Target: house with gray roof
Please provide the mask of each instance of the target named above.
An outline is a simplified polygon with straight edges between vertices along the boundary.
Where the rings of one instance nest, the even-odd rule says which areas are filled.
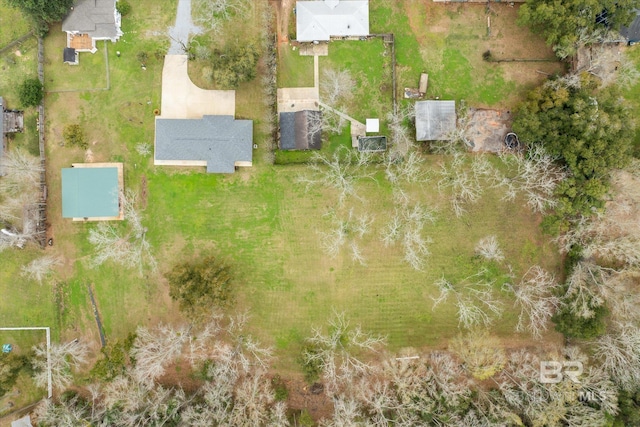
[[[451,132],[455,130],[457,117],[456,114],[455,101],[430,100],[416,102],[415,109],[416,141],[425,141],[448,140]]]
[[[322,145],[321,135],[322,131],[322,114],[320,111],[308,110],[293,112],[281,112],[279,115],[279,128],[280,132],[279,147],[282,150],[308,150],[310,149],[317,150],[321,149]]]
[[[333,37],[360,37],[369,35],[369,0],[325,0],[323,1],[296,1],[296,39],[300,42],[328,41]]]
[[[199,119],[176,119],[157,117],[155,124],[156,130],[154,164],[159,165],[188,166],[205,166],[208,173],[234,173],[235,167],[252,166],[253,132],[253,122],[249,120],[236,120],[232,115],[206,115]]]
[[[75,49],[77,51],[89,51],[94,52],[97,50],[95,44],[96,40],[109,40],[115,43],[122,34],[121,25],[121,16],[116,7],[116,0],[78,0],[62,23],[62,31],[67,32],[67,47]]]

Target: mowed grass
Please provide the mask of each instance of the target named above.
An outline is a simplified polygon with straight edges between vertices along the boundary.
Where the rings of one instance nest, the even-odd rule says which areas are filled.
[[[13,40],[17,39],[30,31],[30,27],[28,22],[21,13],[19,9],[10,7],[4,1],[0,1],[0,49],[4,47]]]
[[[451,213],[445,196],[439,194],[432,183],[408,189],[415,201],[438,209],[436,223],[426,227],[424,234],[432,239],[431,252],[423,271],[415,271],[405,263],[399,247],[384,247],[380,240],[380,232],[395,210],[390,187],[379,173],[376,181],[364,180],[357,185],[362,201],[349,200],[344,208],[336,208],[336,194],[330,189],[318,188],[308,192],[296,181],[297,175],[309,173],[306,166],[264,168],[228,177],[159,172],[149,177],[149,216],[156,219],[148,227],[155,246],[187,256],[201,250],[213,251],[232,265],[236,279],[237,310],[249,310],[252,316],[250,329],[267,343],[278,348],[283,370],[295,358],[302,340],[314,325],[323,325],[334,311],[344,311],[352,321],[368,330],[388,337],[391,349],[411,346],[438,345],[458,332],[453,300],[432,311],[433,299],[438,294],[433,282],[443,275],[455,282],[476,273],[484,265],[495,269],[502,281],[509,263],[517,276],[523,274],[530,265],[540,264],[555,272],[561,263],[552,246],[541,234],[537,225],[539,218],[517,203],[501,203],[499,191],[488,190],[480,203],[471,207],[465,217],[457,220]],[[351,208],[357,213],[368,212],[375,217],[371,232],[358,242],[366,258],[365,266],[352,262],[347,245],[334,260],[320,249],[321,233],[331,231],[332,223],[326,213],[333,212],[343,218]],[[474,246],[480,238],[490,234],[496,235],[507,255],[507,262],[499,267],[483,263],[474,256]],[[497,282],[496,292],[505,302],[506,314],[493,329],[501,335],[512,335],[515,323],[509,295],[501,292]],[[441,158],[429,157],[424,167],[435,171]]]
[[[553,53],[544,43],[543,39],[526,28],[518,27],[515,23],[518,7],[511,7],[506,4],[492,4],[488,15],[486,5],[434,3],[428,0],[409,0],[395,2],[387,1],[373,2],[371,6],[370,19],[371,32],[393,32],[395,36],[398,79],[398,91],[406,87],[417,87],[421,72],[429,73],[429,86],[426,97],[458,100],[465,99],[469,105],[480,107],[512,108],[524,94],[550,74],[562,71],[560,63],[556,61]],[[496,57],[503,59],[545,59],[550,62],[491,63],[482,60],[482,53],[488,50]],[[489,32],[487,18],[492,26]]]
[[[280,45],[278,51],[278,71],[277,84],[279,88],[296,87],[312,87],[314,84],[314,61],[313,56],[302,56],[297,48],[286,45]]]

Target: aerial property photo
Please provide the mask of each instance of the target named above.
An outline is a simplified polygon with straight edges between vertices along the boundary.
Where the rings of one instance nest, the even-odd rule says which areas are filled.
[[[640,227],[640,92],[639,7],[635,2],[571,0],[477,1],[389,0],[0,0],[0,426],[112,425],[117,426],[640,426]]]

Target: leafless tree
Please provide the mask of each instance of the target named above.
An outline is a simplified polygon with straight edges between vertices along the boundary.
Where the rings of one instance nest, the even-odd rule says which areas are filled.
[[[28,264],[22,267],[21,271],[23,276],[26,276],[33,280],[35,280],[42,284],[42,281],[52,272],[53,268],[61,264],[61,260],[57,257],[49,255],[38,258],[34,260]]]
[[[357,262],[362,265],[365,265],[365,260],[357,241],[362,239],[369,231],[370,227],[373,222],[373,218],[366,213],[359,215],[354,214],[353,209],[350,209],[346,217],[341,219],[335,211],[329,212],[328,216],[332,218],[333,226],[329,232],[320,232],[321,240],[321,246],[325,253],[334,258],[339,254],[342,247],[346,245],[350,249],[353,261]]]
[[[196,22],[204,26],[215,34],[218,34],[222,29],[222,24],[230,19],[234,16],[245,16],[251,9],[251,4],[250,0],[197,0],[195,6],[197,17]]]
[[[356,83],[349,71],[345,69],[341,70],[337,70],[332,68],[325,68],[322,73],[320,83],[320,96],[324,103],[336,108],[338,104],[350,101],[353,96],[354,90]]]
[[[451,161],[449,165],[443,164],[440,171],[441,179],[436,183],[440,192],[449,192],[449,196],[452,208],[456,216],[460,217],[466,213],[466,205],[478,202],[483,191],[480,179],[488,173],[490,166],[486,159],[476,156],[473,161],[471,167],[467,164],[465,155],[456,152],[452,157]]]
[[[637,326],[630,323],[617,324],[611,332],[599,338],[595,342],[594,356],[600,360],[602,366],[621,387],[628,391],[635,390],[640,384],[640,330]]]
[[[387,153],[384,158],[385,163],[385,175],[388,181],[393,184],[398,184],[403,181],[409,183],[428,182],[428,176],[425,171],[422,156],[416,151],[411,151],[404,156],[400,156],[395,153]]]
[[[49,353],[52,383],[55,388],[60,389],[68,386],[72,380],[72,369],[78,366],[86,363],[88,350],[86,345],[77,340],[61,344],[55,343],[51,344]],[[47,350],[46,345],[43,344],[33,347],[34,353],[33,365],[34,367],[34,381],[40,387],[46,387],[48,380],[48,373]]]
[[[189,339],[188,329],[184,327],[174,328],[167,325],[162,325],[153,331],[143,327],[138,327],[136,331],[136,338],[131,353],[136,362],[132,375],[138,383],[150,383],[159,377],[163,375],[167,366],[182,354],[183,348]]]
[[[457,310],[459,325],[465,328],[469,329],[475,326],[482,325],[488,326],[492,323],[495,317],[500,317],[502,313],[502,303],[494,294],[492,288],[493,282],[481,279],[487,272],[483,269],[476,274],[466,278],[458,283],[454,283],[443,277],[434,282],[441,294],[437,298],[433,298],[434,302],[433,309],[435,310],[438,305],[444,302],[451,296],[456,300],[454,302]]]
[[[137,153],[144,157],[147,157],[152,154],[152,148],[150,144],[145,142],[141,142],[137,144],[136,145],[135,150],[136,148]]]
[[[541,333],[547,330],[549,321],[560,305],[560,300],[557,293],[560,286],[555,279],[554,276],[535,264],[524,275],[517,286],[506,285],[514,293],[515,299],[515,304],[520,307],[520,312],[516,329],[518,332],[529,331],[537,339],[541,338]]]
[[[357,181],[366,178],[373,179],[373,173],[366,170],[368,157],[365,155],[357,154],[345,147],[334,152],[331,156],[320,153],[314,153],[309,162],[309,167],[312,173],[299,176],[298,181],[306,185],[308,189],[314,186],[329,187],[335,189],[338,193],[338,205],[341,207],[347,198],[354,198],[359,199],[355,187]]]
[[[543,147],[536,145],[531,147],[525,155],[518,153],[502,153],[500,157],[505,163],[514,167],[516,171],[515,175],[507,177],[496,174],[494,180],[496,186],[502,186],[505,190],[504,200],[514,200],[518,191],[522,191],[527,199],[527,205],[535,212],[543,213],[548,209],[556,206],[557,201],[554,195],[557,184],[567,177],[567,171],[557,165],[556,158],[546,153]]]
[[[126,227],[112,225],[104,222],[100,223],[89,231],[89,241],[95,248],[96,252],[91,261],[91,266],[96,267],[109,260],[116,263],[129,268],[137,268],[141,275],[144,265],[148,266],[154,270],[156,266],[156,262],[151,252],[151,247],[146,237],[147,228],[143,226],[141,214],[135,208],[137,196],[134,192],[128,191],[125,195],[121,195],[120,200],[124,214]]]
[[[494,260],[500,262],[504,260],[504,254],[498,243],[497,239],[495,235],[490,235],[482,238],[476,245],[475,250],[476,254],[477,254],[488,260]]]
[[[418,203],[412,206],[407,203],[403,203],[401,207],[397,208],[394,214],[381,233],[381,239],[385,246],[393,245],[399,242],[402,246],[404,254],[404,260],[415,269],[419,270],[423,268],[425,260],[430,254],[428,246],[432,239],[423,236],[423,231],[426,224],[435,222],[435,211],[423,206]]]
[[[566,283],[567,289],[563,299],[574,316],[586,319],[592,318],[595,314],[595,309],[604,305],[607,302],[602,292],[605,281],[605,271],[598,265],[588,262],[583,261],[577,263],[574,267]]]
[[[471,114],[464,101],[461,101],[457,110],[457,118],[455,127],[445,135],[444,139],[440,141],[432,141],[429,146],[431,151],[436,154],[450,155],[461,152],[469,147],[474,147],[468,136]]]
[[[323,332],[321,328],[313,328],[313,334],[307,341],[313,350],[304,352],[303,357],[306,363],[318,364],[321,368],[326,384],[329,394],[335,394],[344,386],[360,375],[370,372],[373,367],[354,355],[354,351],[376,351],[384,342],[384,338],[364,332],[359,326],[352,329],[344,314],[334,312],[334,315],[330,318],[327,333]]]
[[[403,158],[413,150],[416,144],[415,138],[412,135],[407,124],[416,117],[414,108],[406,108],[399,108],[397,112],[392,112],[388,114],[387,119],[390,136],[390,144],[389,151],[387,155],[394,163],[398,158]]]
[[[38,158],[29,154],[22,149],[16,148],[17,149],[8,150],[0,160],[0,177],[3,177],[0,181],[0,190],[9,194],[15,194],[23,190],[25,186],[30,187],[39,185],[40,173],[44,170]]]

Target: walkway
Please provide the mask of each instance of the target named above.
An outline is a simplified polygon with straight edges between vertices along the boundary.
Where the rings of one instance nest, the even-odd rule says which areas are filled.
[[[358,137],[366,136],[366,125],[362,123],[342,112],[331,107],[323,102],[319,102],[319,105],[323,108],[333,112],[344,119],[349,121],[351,124],[350,130],[350,134],[352,139],[352,147],[358,147]]]
[[[192,22],[191,0],[179,0],[175,25],[169,29],[169,37],[172,42],[168,51],[168,55],[180,55],[185,53],[185,48],[189,43],[189,38],[190,34],[200,34],[203,30]]]

